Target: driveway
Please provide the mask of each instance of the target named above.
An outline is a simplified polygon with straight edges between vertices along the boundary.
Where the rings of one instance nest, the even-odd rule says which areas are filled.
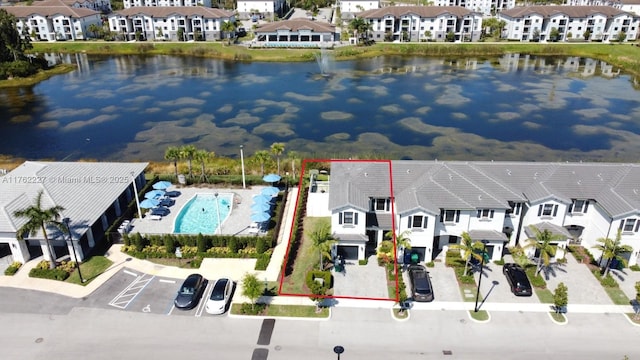
[[[483,277],[480,286],[481,295],[484,296],[486,303],[539,303],[537,296],[535,294],[530,297],[515,296],[511,291],[508,281],[502,271],[503,270],[503,266],[491,263],[486,264],[482,272]],[[505,263],[513,262],[512,258],[509,255],[505,256]],[[476,283],[478,283],[480,274],[478,270],[475,274]]]
[[[385,269],[377,264],[377,260],[375,256],[370,256],[367,265],[359,265],[357,261],[350,260],[345,263],[345,272],[332,272],[334,279],[334,296],[378,299],[390,299],[388,292]]]
[[[593,304],[612,305],[611,300],[599,282],[585,264],[578,263],[572,255],[567,254],[567,264],[552,264],[550,271],[543,270],[542,273],[547,283],[547,288],[553,292],[561,281],[568,287],[569,304]]]
[[[429,274],[432,284],[434,295],[434,303],[439,302],[458,302],[463,300],[459,290],[453,269],[446,267],[443,262],[435,262],[435,266],[432,268],[426,268]],[[406,288],[407,294],[411,297],[411,286],[409,276],[407,270],[402,273]],[[414,303],[412,308],[420,308],[420,303]]]
[[[611,270],[610,272],[613,278],[617,281],[621,288],[627,296],[631,300],[635,299],[636,295],[636,291],[635,286],[636,282],[640,282],[640,271],[633,271],[627,268],[620,270]]]

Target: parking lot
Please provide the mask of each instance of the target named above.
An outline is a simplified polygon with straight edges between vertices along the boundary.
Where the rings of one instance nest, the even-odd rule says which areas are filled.
[[[197,306],[190,310],[175,309],[174,300],[183,280],[159,277],[124,268],[115,275],[91,295],[90,301],[95,306],[106,308],[154,314],[178,316],[215,317],[206,313],[204,308],[216,279],[210,279]]]

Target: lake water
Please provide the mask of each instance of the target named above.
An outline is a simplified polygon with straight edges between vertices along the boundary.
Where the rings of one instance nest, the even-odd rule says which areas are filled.
[[[326,61],[328,76],[321,76],[318,63],[239,63],[207,59],[166,56],[142,57],[134,56],[98,57],[75,55],[66,60],[76,62],[79,70],[52,78],[33,87],[16,89],[0,89],[0,153],[35,159],[162,160],[166,146],[188,144],[213,151],[218,155],[239,157],[239,145],[244,144],[246,157],[276,142],[284,142],[287,152],[294,150],[308,157],[349,157],[354,156],[423,159],[595,161],[636,161],[640,148],[640,92],[637,88],[637,80],[604,63],[590,59],[533,57],[522,55],[508,55],[498,58],[451,59],[412,57],[388,57],[344,62]]]

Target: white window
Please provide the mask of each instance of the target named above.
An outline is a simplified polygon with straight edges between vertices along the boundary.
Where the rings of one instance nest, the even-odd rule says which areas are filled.
[[[409,216],[408,219],[408,228],[415,228],[413,229],[420,228],[427,228],[428,221],[428,217],[420,215],[415,215],[413,216]]]
[[[556,204],[540,204],[539,207],[538,212],[538,216],[547,217],[557,216],[558,205]]]
[[[459,222],[460,214],[460,210],[441,210],[440,222],[453,222],[457,223]]]
[[[569,212],[574,213],[586,213],[588,208],[589,202],[588,200],[574,200],[569,210]]]
[[[520,203],[509,202],[509,203],[511,207],[510,209],[507,209],[506,214],[509,215],[509,214],[518,215],[520,214],[522,204]]]
[[[632,218],[628,218],[630,219],[625,219],[620,222],[620,226],[619,229],[626,233],[627,232],[638,232],[638,229],[640,225],[640,221],[637,220],[639,219]]]
[[[358,223],[358,213],[350,211],[345,211],[347,212],[343,212],[339,213],[339,224],[353,225],[357,225]]]
[[[390,211],[390,199],[386,198],[373,198],[371,201],[371,210],[374,211]]]
[[[477,218],[488,219],[493,218],[494,214],[494,210],[490,209],[481,209],[477,210]]]

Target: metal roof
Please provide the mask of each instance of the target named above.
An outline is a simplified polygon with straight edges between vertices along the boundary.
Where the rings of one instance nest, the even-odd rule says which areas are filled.
[[[43,191],[42,207],[46,209],[58,205],[66,208],[61,213],[62,217],[69,217],[76,228],[80,227],[85,228],[91,226],[114,202],[131,184],[134,176],[139,176],[149,164],[145,163],[61,162],[39,162],[27,161],[12,171],[0,178],[0,232],[14,233],[28,220],[24,218],[16,218],[13,214],[16,210],[20,210],[35,204],[35,200],[39,191]]]

